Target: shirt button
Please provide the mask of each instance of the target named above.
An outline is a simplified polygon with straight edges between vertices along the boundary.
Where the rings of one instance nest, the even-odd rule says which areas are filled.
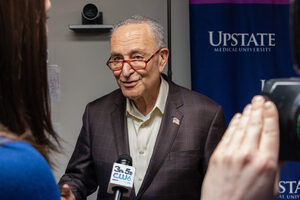
[[[142,181],[142,178],[138,178],[139,181]]]
[[[144,151],[141,151],[138,153],[143,155],[144,153]]]

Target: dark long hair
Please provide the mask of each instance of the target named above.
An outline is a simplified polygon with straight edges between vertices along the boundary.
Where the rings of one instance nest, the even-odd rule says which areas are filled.
[[[46,159],[49,163],[49,153],[53,150],[57,151],[58,137],[53,128],[51,121],[49,101],[47,75],[47,63],[46,65],[47,53],[46,24],[45,0],[0,0],[0,123],[16,136],[28,142],[36,148]]]

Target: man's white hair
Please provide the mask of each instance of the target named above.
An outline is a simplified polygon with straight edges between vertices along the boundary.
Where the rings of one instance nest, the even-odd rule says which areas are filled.
[[[120,26],[132,24],[148,24],[152,32],[154,38],[157,44],[158,49],[159,48],[163,48],[166,47],[166,43],[164,37],[164,30],[163,26],[156,21],[148,17],[138,15],[134,15],[134,16],[129,17],[114,25],[113,30],[112,28],[111,37],[113,34]]]

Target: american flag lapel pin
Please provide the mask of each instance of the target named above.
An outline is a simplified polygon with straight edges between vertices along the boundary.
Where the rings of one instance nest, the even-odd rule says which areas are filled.
[[[179,126],[180,124],[180,120],[178,118],[174,117],[173,116],[172,123],[173,123]]]

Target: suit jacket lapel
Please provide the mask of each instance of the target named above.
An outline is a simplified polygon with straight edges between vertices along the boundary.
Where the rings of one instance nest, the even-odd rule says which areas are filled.
[[[116,108],[115,109],[111,114],[111,118],[112,128],[115,140],[116,148],[118,154],[116,159],[114,160],[117,160],[119,156],[123,154],[130,155],[129,145],[128,132],[126,114],[126,100],[121,91],[120,92],[119,96],[115,99],[115,104]],[[134,199],[135,198],[135,194],[134,187],[131,192],[130,199]]]
[[[137,199],[139,199],[149,186],[158,171],[166,158],[171,149],[173,143],[177,135],[179,127],[181,126],[180,122],[182,121],[183,115],[178,109],[183,103],[177,88],[174,84],[169,82],[169,94],[167,100],[166,107],[164,113],[159,131],[151,159],[141,187],[137,195]]]
[[[116,108],[115,109],[111,114],[111,120],[113,132],[115,140],[116,147],[118,155],[117,156],[124,154],[130,155],[129,148],[128,133],[126,117],[126,100],[121,91],[120,91],[119,95],[115,98],[115,104]],[[116,160],[118,159],[117,157]]]

